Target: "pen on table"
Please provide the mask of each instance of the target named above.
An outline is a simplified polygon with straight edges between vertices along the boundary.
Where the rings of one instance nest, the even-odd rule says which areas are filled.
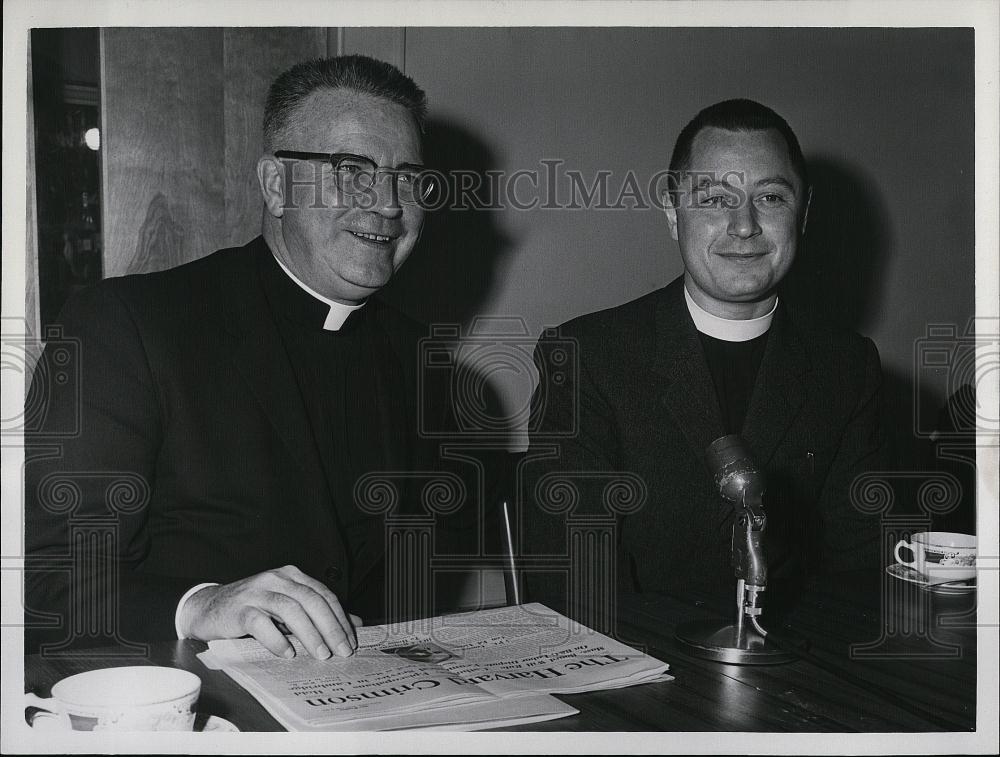
[[[512,589],[513,599],[515,605],[520,605],[521,601],[516,563],[515,558],[510,515],[508,501],[504,500],[502,503],[508,564],[507,569],[509,573],[509,578]]]

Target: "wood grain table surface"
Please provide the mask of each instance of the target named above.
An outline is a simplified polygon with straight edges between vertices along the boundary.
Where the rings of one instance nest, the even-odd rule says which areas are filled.
[[[791,608],[764,623],[776,637],[806,639],[806,658],[779,665],[742,666],[702,660],[689,654],[673,636],[676,625],[687,620],[725,616],[731,609],[695,592],[683,597],[649,594],[619,597],[616,636],[669,663],[673,681],[560,697],[581,712],[572,717],[511,728],[518,731],[831,732],[968,732],[976,729],[976,593],[936,594],[881,574],[854,576],[849,585],[817,584],[804,591]],[[25,689],[46,697],[53,683],[76,672],[120,665],[167,665],[191,670],[203,679],[199,713],[224,717],[243,731],[277,731],[283,729],[256,700],[221,671],[207,670],[195,656],[207,646],[201,642],[185,640],[148,643],[145,653],[123,656],[118,648],[76,650],[71,653],[30,655],[25,657]]]

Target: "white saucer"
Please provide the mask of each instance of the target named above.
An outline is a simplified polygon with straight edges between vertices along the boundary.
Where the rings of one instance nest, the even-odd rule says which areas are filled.
[[[896,578],[919,586],[924,590],[940,594],[968,594],[976,591],[976,579],[930,584],[927,578],[913,568],[896,563],[886,567],[886,573]]]
[[[212,733],[239,732],[239,729],[231,722],[223,718],[212,715],[202,724],[199,719],[196,719],[195,728],[195,732]]]
[[[201,733],[216,733],[239,732],[238,728],[228,720],[211,714],[205,720],[203,715],[199,714],[196,718],[194,731]],[[35,719],[32,723],[32,727],[38,730],[55,731],[65,730],[56,718],[46,717]]]

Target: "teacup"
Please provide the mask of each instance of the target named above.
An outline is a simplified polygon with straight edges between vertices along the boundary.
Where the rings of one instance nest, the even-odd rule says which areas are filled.
[[[976,577],[976,536],[958,533],[933,531],[913,533],[910,541],[900,540],[896,545],[894,552],[896,562],[915,569],[931,584],[970,580]],[[912,552],[914,559],[908,562],[901,557],[900,552],[902,548]]]
[[[193,729],[201,683],[197,675],[180,669],[151,666],[132,666],[94,670],[67,677],[52,686],[52,698],[42,698],[30,693],[25,694],[25,707],[38,707],[43,711],[36,714],[34,723],[38,726],[41,719],[54,719],[58,727],[66,730],[87,731],[189,731]]]

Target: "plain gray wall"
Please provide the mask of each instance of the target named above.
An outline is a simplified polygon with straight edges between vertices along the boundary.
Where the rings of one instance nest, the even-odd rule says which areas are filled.
[[[806,243],[797,266],[794,293],[840,322],[874,338],[882,355],[890,416],[901,431],[901,456],[912,454],[911,412],[915,396],[931,413],[947,399],[945,368],[932,385],[914,369],[915,345],[930,324],[954,324],[961,334],[974,313],[974,128],[973,31],[966,29],[409,28],[405,30],[405,70],[428,92],[432,115],[429,154],[441,164],[486,170],[543,170],[542,159],[558,160],[592,178],[600,170],[611,171],[612,199],[630,169],[643,181],[667,165],[677,132],[703,106],[731,97],[749,97],[769,105],[785,117],[797,134],[810,165],[815,192]],[[669,282],[683,270],[661,210],[511,210],[439,213],[429,221],[423,242],[388,293],[406,310],[428,321],[469,323],[476,314],[522,317],[532,338],[545,326],[628,301]],[[531,381],[502,369],[495,376],[504,403],[515,410],[525,404]]]

